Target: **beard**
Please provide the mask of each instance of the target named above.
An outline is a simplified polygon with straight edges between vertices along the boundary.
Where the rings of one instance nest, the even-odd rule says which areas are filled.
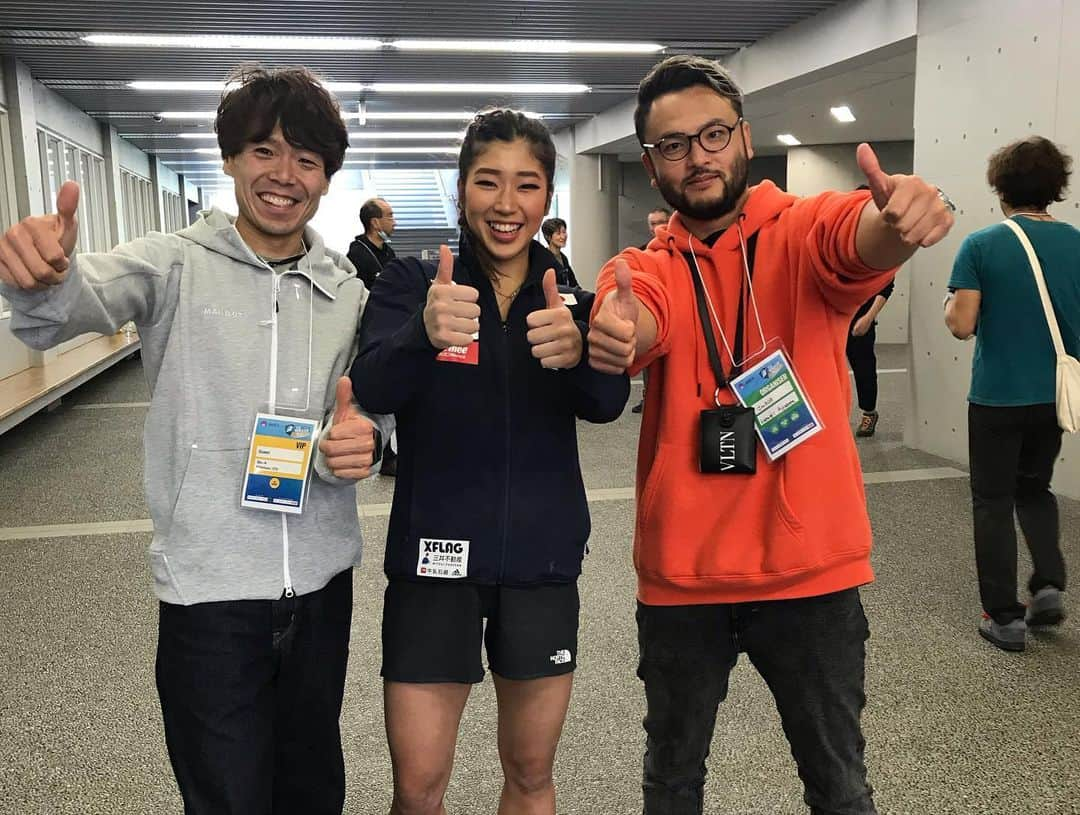
[[[657,175],[657,187],[663,198],[673,209],[692,219],[700,221],[710,221],[722,218],[732,212],[747,188],[749,160],[741,153],[732,163],[730,175],[719,171],[724,183],[723,192],[717,197],[691,202],[681,187],[692,180],[694,176],[683,179],[678,185]]]

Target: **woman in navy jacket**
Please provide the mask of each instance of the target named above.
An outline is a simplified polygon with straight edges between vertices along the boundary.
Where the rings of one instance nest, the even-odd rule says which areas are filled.
[[[551,766],[568,705],[577,649],[578,599],[576,583],[591,525],[577,452],[576,419],[605,423],[619,416],[630,393],[627,377],[603,375],[589,368],[586,341],[590,294],[559,295],[551,253],[532,240],[551,202],[556,152],[545,126],[514,111],[498,110],[479,114],[468,128],[459,159],[460,256],[456,261],[444,245],[438,266],[405,258],[389,264],[375,283],[363,317],[360,351],[352,371],[358,401],[368,410],[396,414],[400,450],[385,560],[388,581],[383,614],[383,672],[387,730],[396,783],[392,813],[441,813],[461,714],[472,685],[482,680],[481,641],[485,644],[499,703],[499,747],[505,778],[499,811],[556,812]]]

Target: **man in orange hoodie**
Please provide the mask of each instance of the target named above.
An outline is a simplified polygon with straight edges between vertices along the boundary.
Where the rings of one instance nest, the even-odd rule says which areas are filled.
[[[634,373],[649,364],[651,375],[639,444],[634,562],[638,573],[639,674],[647,691],[644,815],[700,815],[706,766],[718,705],[726,695],[730,670],[743,650],[771,688],[813,814],[858,815],[876,812],[867,780],[860,717],[864,702],[864,658],[868,627],[857,588],[871,581],[871,533],[857,454],[847,423],[851,395],[844,354],[848,326],[857,307],[886,284],[917,248],[941,241],[952,225],[951,204],[939,190],[915,176],[886,175],[868,144],[856,154],[871,190],[796,198],[768,182],[747,188],[747,169],[753,152],[739,88],[719,64],[699,57],[675,56],[657,65],[639,86],[635,123],[646,171],[676,214],[645,250],[627,249],[606,265],[600,276],[589,339],[591,365],[600,371]],[[740,373],[764,377],[782,369],[760,362],[781,348],[794,375],[787,386],[795,405],[776,421],[757,410],[758,435],[765,443],[788,422],[805,430],[805,439],[765,453],[751,429],[738,443],[750,456],[740,469],[716,462],[705,427],[715,415],[736,416],[730,381]]]

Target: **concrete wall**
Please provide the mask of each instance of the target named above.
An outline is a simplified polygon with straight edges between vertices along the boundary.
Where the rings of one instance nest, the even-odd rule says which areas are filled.
[[[837,145],[807,145],[790,148],[787,155],[787,171],[788,191],[801,196],[812,195],[828,190],[850,190],[866,182],[855,160],[857,144],[841,144]],[[910,273],[906,265],[897,275],[895,289],[887,307],[879,317],[877,335],[879,343],[908,343],[909,336]],[[873,146],[884,171],[892,173],[912,173],[914,142],[874,142]]]
[[[956,226],[946,241],[929,250],[920,251],[911,262],[911,407],[905,443],[960,462],[967,461],[966,404],[973,344],[955,341],[943,326],[942,301],[955,254],[964,236],[1003,217],[985,181],[986,161],[991,152],[1007,142],[1036,132],[1054,140],[1073,156],[1080,154],[1080,54],[1073,44],[1080,38],[1080,1],[1050,0],[1020,4],[1003,0],[919,0],[914,170],[946,190],[959,207]],[[1080,498],[1080,438],[1066,438],[1053,485],[1063,494]],[[1080,201],[1075,193],[1052,210],[1054,216],[1080,226]]]
[[[789,192],[801,196],[812,195],[828,190],[850,190],[867,182],[856,162],[856,144],[835,144],[831,145],[806,145],[790,148],[787,155],[787,188]],[[876,143],[872,145],[884,170],[889,173],[912,173],[914,145],[912,141]]]
[[[38,82],[33,82],[34,106],[38,124],[64,137],[70,141],[89,151],[101,155],[105,152],[102,137],[98,123],[50,89]]]

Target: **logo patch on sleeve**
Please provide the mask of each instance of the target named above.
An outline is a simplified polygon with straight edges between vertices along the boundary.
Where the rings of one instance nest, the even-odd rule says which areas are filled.
[[[453,540],[420,538],[416,576],[452,579],[459,579],[468,576],[469,540]]]

